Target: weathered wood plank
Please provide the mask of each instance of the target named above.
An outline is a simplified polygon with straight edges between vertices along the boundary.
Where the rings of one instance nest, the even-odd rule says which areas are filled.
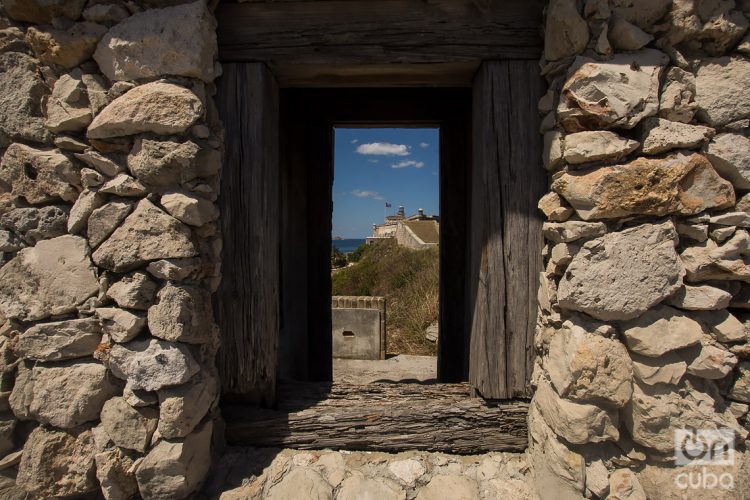
[[[536,209],[537,201],[546,189],[546,176],[540,164],[541,146],[538,137],[538,116],[534,107],[543,90],[533,61],[488,61],[483,64],[474,81],[474,161],[472,167],[469,285],[468,313],[471,327],[470,356],[470,381],[484,397],[509,398],[530,394],[528,385],[533,364],[533,338],[537,308],[536,295],[537,277],[541,267],[541,221]]]
[[[523,451],[527,445],[526,420],[529,404],[524,401],[493,402],[470,397],[471,387],[467,384],[420,385],[416,384],[374,384],[359,386],[340,384],[281,384],[279,386],[278,408],[271,410],[235,406],[222,408],[227,424],[226,436],[229,442],[265,447],[288,447],[302,449],[318,449],[323,448],[384,451],[421,450],[469,454],[493,451]]]
[[[225,64],[223,77],[219,81],[217,106],[225,126],[226,141],[221,191],[219,199],[223,240],[223,278],[214,300],[217,321],[222,333],[222,343],[217,358],[224,397],[272,404],[275,392],[277,349],[279,322],[279,245],[278,90],[272,75],[262,63],[246,64]]]
[[[221,61],[263,61],[277,64],[416,64],[477,61],[492,58],[538,58],[542,45],[539,29],[544,1],[540,0],[510,1],[486,0],[319,0],[318,1],[256,2],[237,4],[222,4],[217,8],[219,52]]]

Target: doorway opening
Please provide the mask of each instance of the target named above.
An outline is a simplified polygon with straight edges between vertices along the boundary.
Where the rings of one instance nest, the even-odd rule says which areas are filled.
[[[334,158],[331,269],[332,291],[332,348],[334,381],[361,384],[380,382],[431,383],[437,381],[437,354],[440,303],[439,270],[440,200],[439,177],[439,128],[334,127]]]

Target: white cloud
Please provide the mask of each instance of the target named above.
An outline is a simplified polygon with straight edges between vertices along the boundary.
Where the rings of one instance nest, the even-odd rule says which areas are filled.
[[[359,142],[359,140],[357,139],[353,139],[349,142],[352,144],[355,144]]]
[[[425,149],[429,147],[429,143],[423,142],[422,142],[418,145],[422,148]]]
[[[383,201],[384,199],[378,192],[366,190],[356,189],[350,192],[352,195],[359,198],[371,198],[377,200]]]
[[[399,169],[404,168],[413,167],[418,169],[424,167],[424,162],[411,160],[406,160],[390,165],[395,169]]]
[[[362,144],[357,147],[356,152],[363,155],[374,155],[397,156],[407,156],[410,154],[408,146],[402,144],[380,143],[377,142],[373,143]]]

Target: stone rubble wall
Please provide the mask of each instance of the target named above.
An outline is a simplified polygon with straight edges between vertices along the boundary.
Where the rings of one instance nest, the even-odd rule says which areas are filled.
[[[746,0],[550,0],[546,8],[545,53],[540,65],[550,89],[539,103],[545,147],[543,162],[550,175],[550,191],[538,203],[547,220],[544,226],[546,271],[540,275],[540,309],[535,346],[538,356],[533,379],[535,393],[530,413],[530,454],[536,485],[542,498],[684,498],[673,480],[686,469],[675,467],[674,432],[679,429],[731,429],[739,448],[734,467],[709,466],[709,471],[733,473],[736,489],[692,491],[696,498],[750,498],[745,444],[748,437],[750,393],[750,95],[750,3]]]
[[[219,387],[214,360],[220,337],[212,319],[211,294],[219,284],[220,243],[217,208],[223,136],[212,98],[220,68],[217,62],[216,24],[211,7],[201,0],[0,0],[0,266],[0,468],[3,478],[15,478],[15,485],[0,480],[0,497],[24,497],[25,491],[40,498],[103,495],[106,499],[149,498],[183,499],[199,488],[209,469]]]

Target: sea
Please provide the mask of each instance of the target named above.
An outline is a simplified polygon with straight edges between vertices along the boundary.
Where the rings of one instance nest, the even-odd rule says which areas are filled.
[[[366,239],[344,239],[340,240],[332,240],[332,247],[337,248],[340,252],[345,253],[354,252],[361,244],[365,243]]]

